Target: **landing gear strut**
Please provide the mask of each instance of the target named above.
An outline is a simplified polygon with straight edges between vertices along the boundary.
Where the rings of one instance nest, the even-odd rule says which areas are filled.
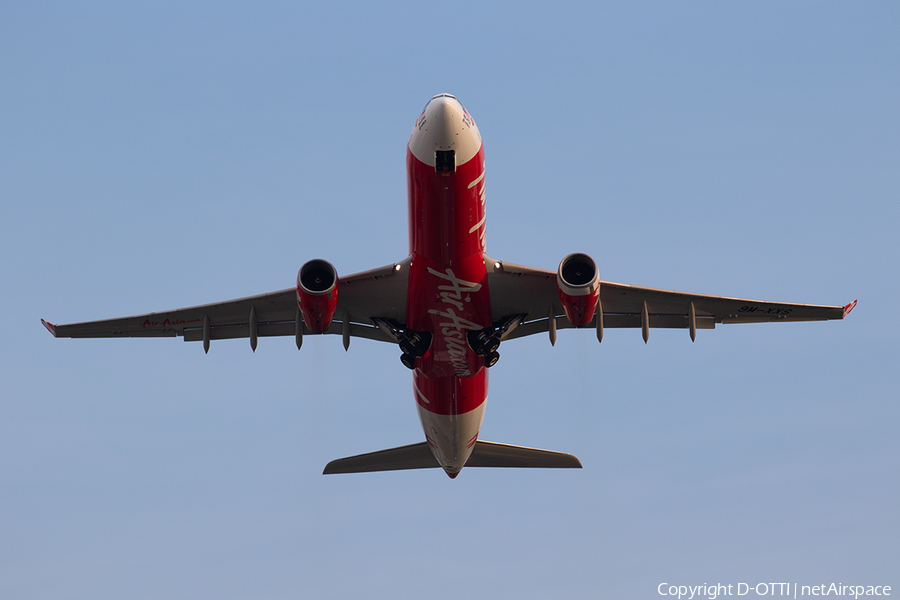
[[[498,361],[500,356],[497,351],[502,340],[523,321],[524,315],[514,315],[516,316],[508,317],[495,326],[494,325],[480,330],[470,331],[467,335],[467,340],[471,349],[477,354],[485,357],[485,367],[490,368]]]
[[[394,321],[389,319],[373,318],[373,323],[390,336],[398,343],[402,352],[400,359],[403,364],[411,370],[415,368],[415,360],[424,356],[430,348],[433,336],[430,332],[422,332],[404,328]]]

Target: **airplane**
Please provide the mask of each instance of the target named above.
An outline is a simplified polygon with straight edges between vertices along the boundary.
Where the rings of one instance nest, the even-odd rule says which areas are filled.
[[[247,338],[254,352],[260,336],[294,336],[298,350],[308,335],[340,334],[346,351],[353,336],[399,345],[401,363],[411,370],[413,393],[425,442],[333,460],[324,468],[324,474],[382,471],[439,467],[452,479],[465,467],[582,468],[579,460],[571,454],[479,440],[488,391],[488,371],[499,359],[498,347],[504,342],[529,335],[546,334],[554,345],[559,328],[591,328],[600,342],[607,328],[640,328],[646,344],[651,328],[686,328],[693,342],[699,329],[714,329],[717,324],[830,320],[845,318],[856,305],[856,300],[844,306],[793,304],[670,291],[600,280],[596,262],[583,252],[563,257],[556,272],[523,266],[486,255],[485,167],[483,141],[474,119],[454,95],[440,94],[431,98],[414,124],[407,148],[409,256],[398,262],[341,278],[328,260],[311,259],[299,269],[296,287],[224,302],[129,317],[63,325],[41,321],[54,337],[84,338],[181,336],[186,341],[201,341],[207,353],[212,340]]]

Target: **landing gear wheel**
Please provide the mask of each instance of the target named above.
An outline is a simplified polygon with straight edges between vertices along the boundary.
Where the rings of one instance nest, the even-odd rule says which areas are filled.
[[[500,337],[495,333],[491,333],[491,329],[486,329],[468,333],[468,340],[470,346],[476,354],[483,356],[496,351],[500,344]]]
[[[415,359],[411,354],[403,353],[400,358],[400,360],[408,369],[413,370],[415,367]]]
[[[490,351],[485,356],[485,367],[490,368],[496,364],[500,357],[499,353],[495,351]]]
[[[399,337],[399,345],[402,352],[416,358],[423,357],[427,352],[431,344],[432,338],[432,334],[425,332],[415,332],[405,331]]]

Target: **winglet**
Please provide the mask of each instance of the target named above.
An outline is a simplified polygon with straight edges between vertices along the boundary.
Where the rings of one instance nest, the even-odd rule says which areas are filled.
[[[55,337],[56,337],[55,327],[56,326],[43,319],[41,319],[41,321],[45,328]]]
[[[846,318],[846,317],[853,309],[856,305],[857,304],[857,300],[855,300],[845,306],[844,305],[843,316],[842,318]]]

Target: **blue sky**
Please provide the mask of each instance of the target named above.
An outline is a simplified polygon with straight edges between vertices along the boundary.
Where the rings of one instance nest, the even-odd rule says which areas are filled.
[[[602,3],[428,4],[155,3],[151,6],[89,2],[8,4],[0,10],[0,234],[3,326],[0,371],[0,598],[296,598],[399,597],[652,598],[659,584],[790,582],[900,586],[896,544],[900,529],[900,387],[897,382],[900,137],[900,10],[895,3]],[[480,125],[487,161],[488,253],[499,259],[553,270],[570,251],[593,255],[604,279],[686,291],[797,302],[860,305],[846,322],[719,327],[691,343],[686,331],[654,330],[646,347],[636,330],[609,330],[601,346],[589,332],[561,331],[555,349],[541,336],[505,343],[493,371],[483,439],[573,452],[585,465],[581,471],[467,469],[454,481],[438,470],[324,477],[320,470],[332,458],[421,441],[408,372],[390,346],[356,339],[345,354],[337,337],[310,339],[299,353],[288,338],[262,338],[254,355],[244,339],[214,343],[209,354],[180,340],[54,340],[39,324],[123,316],[290,288],[303,261],[321,256],[346,274],[394,262],[407,254],[405,147],[413,121],[431,95],[456,93]]]

